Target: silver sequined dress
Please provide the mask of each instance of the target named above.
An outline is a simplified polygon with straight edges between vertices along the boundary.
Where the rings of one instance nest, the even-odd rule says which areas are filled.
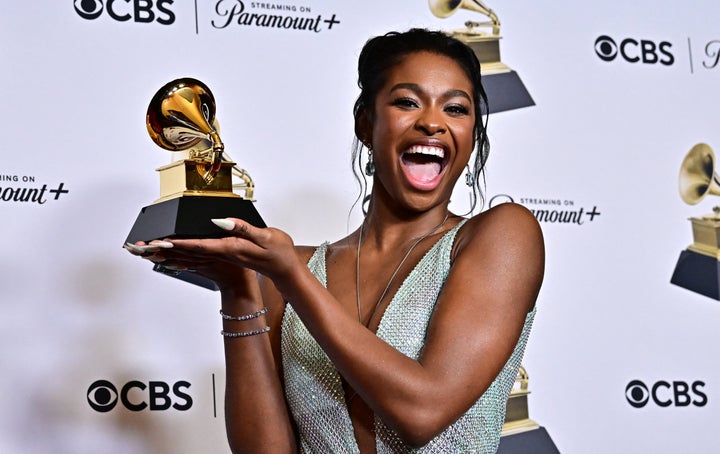
[[[281,344],[286,396],[299,433],[301,449],[306,453],[359,453],[346,404],[340,376],[332,363],[304,326],[290,304],[287,304],[282,323],[282,339]],[[496,453],[504,418],[506,401],[517,374],[535,313],[534,309],[527,315],[521,335],[511,356],[500,373],[479,400],[461,417],[422,448],[414,450],[403,443],[397,435],[376,416],[375,421],[376,445],[378,454],[411,452],[426,453]],[[426,329],[438,295],[449,272],[451,251],[454,239],[461,223],[443,236],[424,256],[405,280],[394,297],[383,316],[376,335],[409,357],[417,359],[423,347]],[[326,243],[318,247],[308,264],[311,271],[323,285],[327,286],[325,258],[327,249]]]

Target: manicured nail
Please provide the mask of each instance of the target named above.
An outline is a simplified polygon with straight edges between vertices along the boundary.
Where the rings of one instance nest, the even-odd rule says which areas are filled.
[[[163,268],[173,271],[184,271],[188,270],[188,268],[183,266],[177,266],[165,265],[167,266],[163,266]]]
[[[153,246],[159,248],[166,249],[173,248],[174,244],[170,242],[164,241],[154,241],[150,243],[149,242],[149,246]]]
[[[131,243],[126,243],[123,247],[129,251],[129,252],[137,254],[141,254],[145,251],[142,248]]]
[[[232,221],[228,219],[211,219],[211,220],[215,225],[224,230],[228,231],[232,231],[235,227],[235,223]]]

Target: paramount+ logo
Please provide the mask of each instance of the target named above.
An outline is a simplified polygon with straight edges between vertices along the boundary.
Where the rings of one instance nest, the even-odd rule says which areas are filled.
[[[155,22],[164,25],[170,25],[174,23],[176,19],[175,13],[169,8],[175,0],[105,0],[104,4],[102,0],[73,0],[75,10],[78,15],[84,19],[89,20],[94,20],[104,15],[108,16],[112,19],[119,22],[151,23]]]
[[[639,380],[633,380],[626,385],[625,396],[629,404],[636,408],[642,408],[651,403],[660,407],[687,407],[691,406],[700,407],[704,407],[708,402],[708,398],[704,391],[705,383],[699,380],[689,383],[685,381],[670,381],[660,380],[650,386]]]
[[[179,411],[189,410],[193,404],[193,400],[187,391],[191,384],[186,381],[178,381],[172,385],[163,381],[150,381],[146,384],[140,381],[134,380],[125,383],[119,390],[114,384],[107,380],[97,380],[90,385],[87,391],[87,401],[91,408],[100,413],[105,413],[114,409],[119,402],[128,410],[136,412],[145,410],[156,411],[168,410],[172,408]]]
[[[617,59],[630,63],[639,63],[651,65],[659,64],[666,66],[672,66],[675,62],[675,57],[672,52],[672,43],[665,41],[656,42],[652,40],[628,38],[623,39],[618,42],[610,36],[602,35],[597,38],[595,42],[595,51],[597,56],[602,60],[606,62],[611,62]]]

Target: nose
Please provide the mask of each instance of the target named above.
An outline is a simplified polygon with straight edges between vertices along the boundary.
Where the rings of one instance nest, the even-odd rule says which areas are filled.
[[[433,107],[429,107],[422,110],[416,122],[416,128],[425,134],[430,136],[446,132],[446,125],[442,113]]]

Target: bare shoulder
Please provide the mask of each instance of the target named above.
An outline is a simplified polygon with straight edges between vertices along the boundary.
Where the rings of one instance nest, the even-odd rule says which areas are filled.
[[[453,254],[453,262],[462,273],[481,274],[485,280],[492,281],[495,289],[506,288],[509,295],[520,291],[527,295],[519,300],[526,300],[528,311],[532,306],[542,283],[544,274],[545,256],[544,240],[539,223],[531,212],[521,205],[510,203],[506,203],[490,209],[469,219],[458,233]]]
[[[513,203],[504,203],[479,214],[468,220],[458,233],[456,244],[456,255],[468,249],[480,247],[486,252],[488,247],[493,249],[498,248],[505,250],[522,248],[523,254],[544,253],[544,242],[540,225],[534,216],[526,207]]]

